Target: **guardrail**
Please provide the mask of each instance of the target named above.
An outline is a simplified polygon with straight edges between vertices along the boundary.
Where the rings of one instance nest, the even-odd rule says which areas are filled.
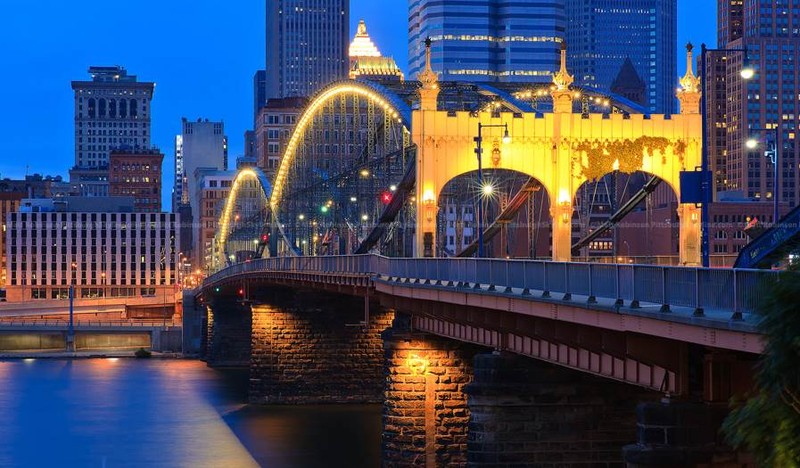
[[[694,308],[698,313],[704,310],[730,311],[736,319],[743,313],[755,313],[762,298],[762,288],[765,282],[777,281],[780,272],[764,270],[742,270],[626,264],[609,264],[541,261],[517,259],[389,258],[376,255],[354,255],[323,257],[284,257],[260,259],[231,266],[204,279],[204,287],[229,277],[252,272],[309,272],[329,274],[348,274],[421,280],[450,286],[483,285],[491,289],[510,293],[571,296],[586,296],[590,302],[600,298],[613,299],[635,306],[641,303],[661,304],[663,310],[668,310],[670,306]]]

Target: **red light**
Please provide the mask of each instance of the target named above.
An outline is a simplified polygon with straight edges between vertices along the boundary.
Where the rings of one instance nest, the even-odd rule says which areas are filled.
[[[243,289],[239,289],[239,292],[238,290],[239,295],[243,296],[244,295],[244,291]]]
[[[384,191],[381,195],[381,200],[383,204],[388,204],[391,202],[392,198],[392,194],[388,191]]]
[[[264,234],[266,235],[262,235],[261,238],[262,241],[265,242],[268,240],[268,235]]]

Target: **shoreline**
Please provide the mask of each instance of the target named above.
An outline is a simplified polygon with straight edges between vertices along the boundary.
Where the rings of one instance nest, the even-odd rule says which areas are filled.
[[[0,360],[5,361],[36,359],[96,359],[119,358],[142,359],[173,359],[200,360],[196,357],[186,356],[180,353],[174,353],[152,352],[151,356],[147,358],[137,358],[134,354],[136,350],[114,351],[116,350],[99,350],[97,351],[86,351],[68,352],[64,351],[44,352],[33,352],[29,351],[11,352],[0,352]]]

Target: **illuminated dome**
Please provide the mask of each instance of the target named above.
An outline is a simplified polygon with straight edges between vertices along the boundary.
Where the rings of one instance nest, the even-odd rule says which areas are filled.
[[[363,19],[359,21],[356,35],[351,44],[349,50],[349,57],[353,58],[358,57],[380,57],[381,53],[372,41],[367,33],[366,26]]]

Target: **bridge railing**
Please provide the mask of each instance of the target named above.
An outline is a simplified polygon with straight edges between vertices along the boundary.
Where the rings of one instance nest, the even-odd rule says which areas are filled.
[[[709,269],[699,268],[628,264],[611,264],[505,259],[442,258],[390,258],[374,255],[353,255],[349,256],[267,258],[234,265],[207,278],[204,284],[208,285],[225,278],[249,272],[296,272],[361,275],[420,280],[424,282],[462,287],[499,290],[511,293],[585,296],[591,300],[598,298],[619,300],[629,303],[640,303],[708,310],[719,310],[733,313],[756,312],[763,294],[762,287],[765,282],[778,280],[779,272],[759,270]]]
[[[600,298],[617,299],[630,303],[646,303],[695,309],[728,311],[733,313],[756,312],[763,293],[761,288],[765,282],[777,280],[779,272],[758,270],[711,269],[628,264],[566,263],[527,260],[485,259],[408,259],[390,258],[384,274],[390,277],[408,278],[464,287],[479,285],[496,290],[529,294],[578,295],[593,299]]]
[[[258,272],[278,271],[287,272],[332,273],[362,275],[368,275],[379,274],[386,265],[387,258],[375,255],[366,254],[362,255],[338,256],[312,256],[278,257],[263,258],[232,265],[209,276],[204,281],[204,285],[212,284],[220,280],[245,273]]]

